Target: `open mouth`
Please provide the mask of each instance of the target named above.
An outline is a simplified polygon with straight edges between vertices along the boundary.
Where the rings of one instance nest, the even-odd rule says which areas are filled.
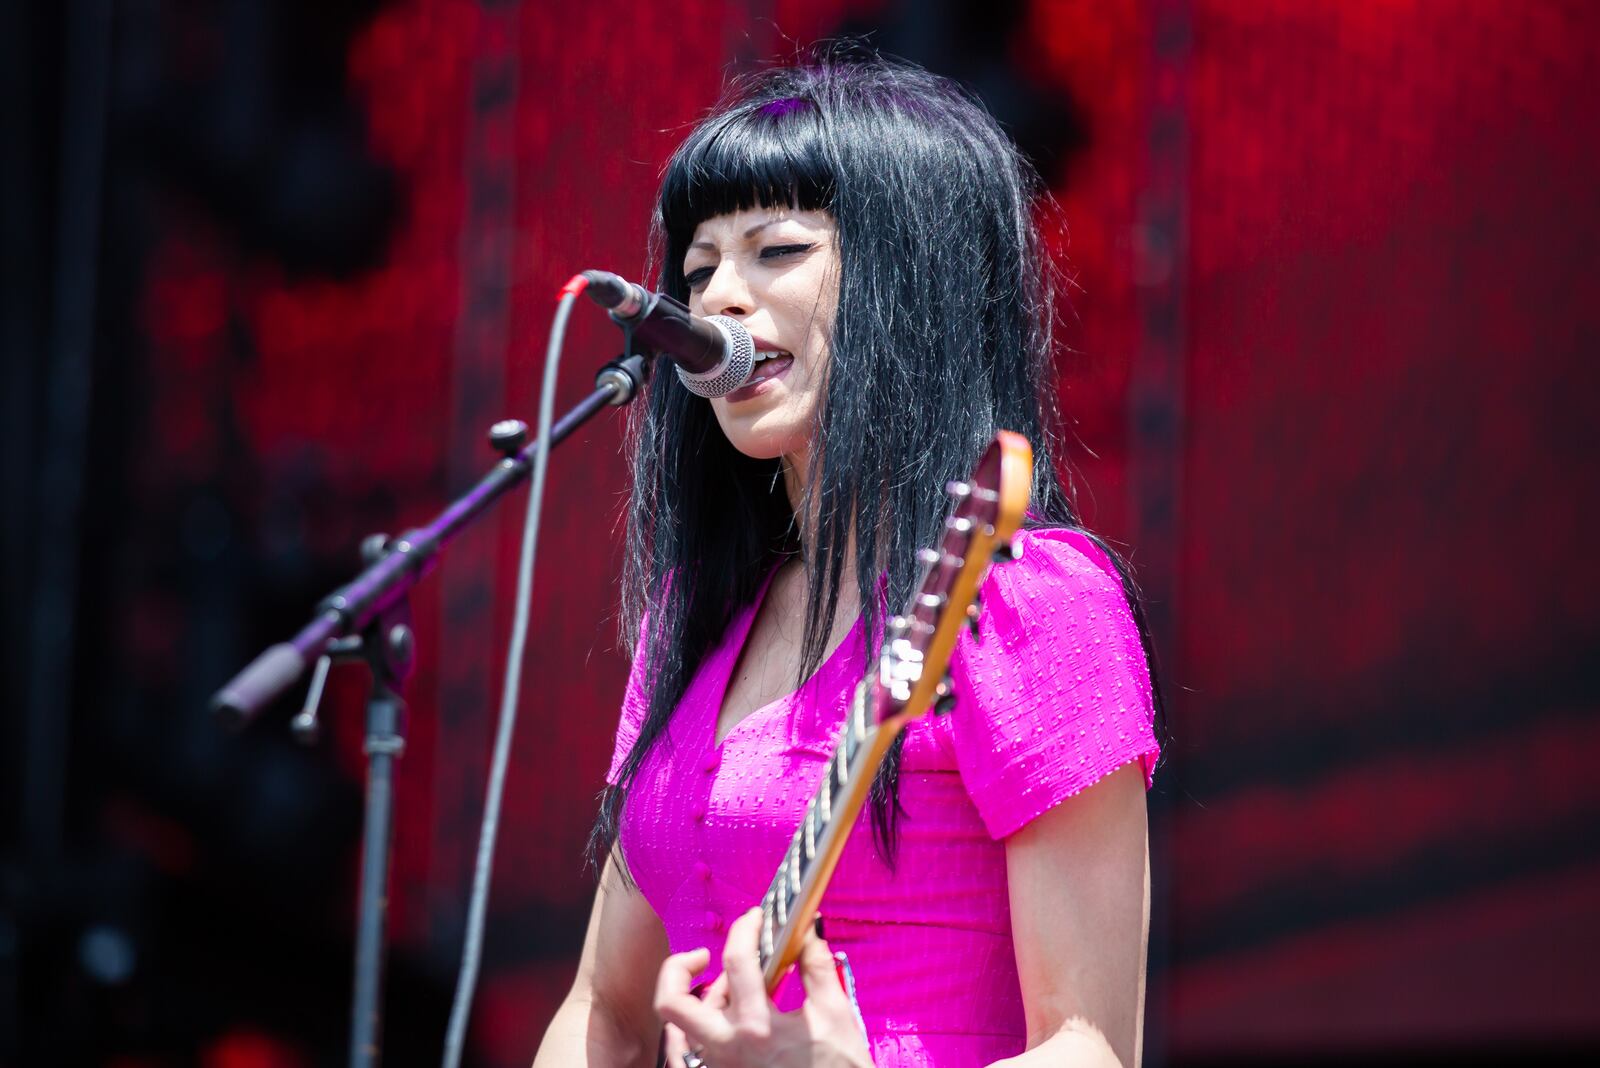
[[[791,366],[793,361],[792,355],[786,351],[779,350],[757,351],[753,370],[745,386],[768,379],[780,374]]]

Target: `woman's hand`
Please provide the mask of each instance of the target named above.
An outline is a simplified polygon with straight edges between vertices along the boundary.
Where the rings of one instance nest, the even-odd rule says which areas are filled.
[[[780,1012],[767,995],[756,949],[761,912],[757,907],[731,925],[724,952],[724,971],[700,1000],[691,993],[692,979],[710,963],[707,948],[669,956],[661,967],[655,999],[655,1010],[666,1023],[665,1068],[683,1068],[685,1052],[693,1051],[708,1068],[744,1068],[748,1066],[778,1066],[782,1068],[871,1068],[870,1052],[851,1005],[839,983],[831,953],[822,939],[811,937],[802,950],[799,967],[806,997],[803,1007],[791,1013]]]

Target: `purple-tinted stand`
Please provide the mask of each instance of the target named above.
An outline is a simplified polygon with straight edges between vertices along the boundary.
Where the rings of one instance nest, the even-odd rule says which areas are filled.
[[[409,674],[415,642],[410,620],[408,592],[431,570],[448,541],[530,474],[534,458],[526,424],[507,420],[491,428],[491,442],[506,455],[491,471],[426,525],[391,540],[378,536],[367,541],[368,566],[353,580],[320,602],[313,619],[289,641],[272,645],[212,697],[211,708],[235,727],[249,722],[299,681],[308,666],[324,656],[363,659],[371,668],[372,684],[367,701],[365,750],[368,760],[349,1061],[353,1068],[372,1068],[381,1057],[381,995],[388,878],[392,840],[393,764],[404,748],[404,678]],[[597,376],[595,390],[552,425],[550,445],[552,449],[603,407],[627,405],[637,394],[650,367],[643,356],[629,355],[606,364]]]

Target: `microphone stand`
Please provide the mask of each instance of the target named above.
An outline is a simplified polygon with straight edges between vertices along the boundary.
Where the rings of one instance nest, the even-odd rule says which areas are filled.
[[[269,647],[213,696],[210,707],[236,727],[248,722],[300,679],[309,663],[316,666],[304,708],[293,720],[294,733],[305,742],[317,736],[317,708],[328,670],[334,660],[361,659],[370,667],[372,683],[366,702],[365,751],[368,761],[357,928],[350,1047],[351,1068],[373,1068],[379,1063],[381,1044],[381,995],[388,882],[393,833],[393,764],[404,749],[405,702],[402,685],[410,673],[415,645],[407,593],[432,569],[449,540],[529,475],[534,460],[526,423],[507,419],[490,428],[491,444],[505,455],[482,479],[426,525],[393,538],[374,534],[363,541],[364,571],[319,603],[312,619],[290,640]],[[625,354],[600,368],[593,391],[552,425],[550,443],[552,449],[603,407],[630,404],[648,376],[650,366],[643,355]]]

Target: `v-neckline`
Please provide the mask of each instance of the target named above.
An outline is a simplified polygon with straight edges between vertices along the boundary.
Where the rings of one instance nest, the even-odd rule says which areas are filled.
[[[862,620],[859,612],[848,631],[826,655],[813,672],[794,689],[783,694],[743,715],[718,737],[722,715],[734,673],[742,659],[756,620],[779,570],[784,566],[785,560],[769,571],[739,623],[731,654],[727,657],[716,699],[711,705],[711,734],[713,751],[721,751],[727,740],[749,722],[763,716],[775,707],[786,706],[827,672],[861,626]]]

